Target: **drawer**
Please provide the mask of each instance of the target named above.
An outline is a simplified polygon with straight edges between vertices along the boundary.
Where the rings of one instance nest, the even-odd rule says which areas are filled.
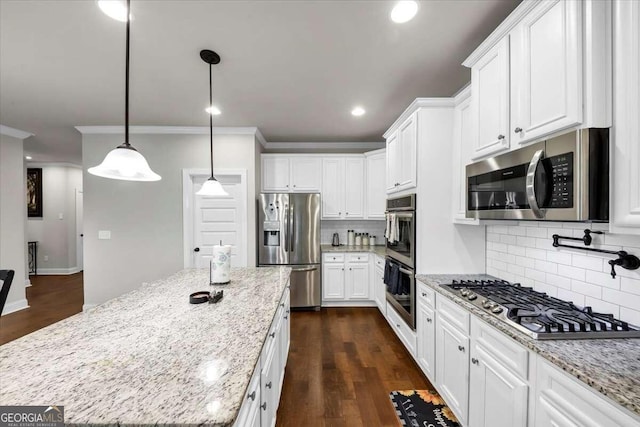
[[[509,370],[515,375],[526,381],[528,377],[529,351],[498,330],[472,315],[471,320],[471,336],[477,346],[500,362],[502,366]]]
[[[394,331],[414,359],[416,356],[417,339],[416,332],[411,329],[395,310],[395,308],[387,302],[387,319]]]
[[[435,291],[425,284],[417,280],[417,294],[418,300],[424,302],[428,307],[435,308]]]
[[[385,259],[379,256],[375,255],[374,258],[374,262],[375,266],[380,268],[384,268],[385,264]]]
[[[346,256],[347,262],[352,263],[368,263],[369,261],[369,254],[367,253],[347,253]]]
[[[466,310],[444,296],[438,295],[436,299],[436,304],[438,315],[444,318],[452,325],[467,335],[469,335],[470,329],[470,315]]]
[[[337,253],[329,252],[324,254],[323,255],[323,262],[327,263],[334,262],[339,263],[343,263],[345,259],[345,254],[343,253]]]

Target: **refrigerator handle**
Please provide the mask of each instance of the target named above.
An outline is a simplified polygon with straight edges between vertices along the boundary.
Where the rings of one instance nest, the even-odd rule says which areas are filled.
[[[285,204],[285,207],[284,212],[285,210],[284,221],[285,225],[284,230],[284,244],[285,252],[288,252],[289,242],[289,220],[290,222],[289,213],[289,208],[288,204]]]
[[[294,206],[293,203],[290,207],[290,214],[289,219],[291,227],[290,228],[291,232],[289,237],[290,241],[290,251],[293,252],[294,250],[294,242],[295,238],[294,233],[295,235],[294,212]]]

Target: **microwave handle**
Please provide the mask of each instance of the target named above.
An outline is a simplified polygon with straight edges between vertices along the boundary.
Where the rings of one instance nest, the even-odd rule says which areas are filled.
[[[529,204],[530,207],[537,219],[538,218],[544,218],[544,212],[539,208],[536,197],[535,180],[536,173],[538,166],[544,155],[544,150],[537,150],[530,161],[526,177],[526,193]]]

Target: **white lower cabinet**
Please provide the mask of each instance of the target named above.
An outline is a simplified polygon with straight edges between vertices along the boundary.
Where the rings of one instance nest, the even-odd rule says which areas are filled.
[[[435,362],[436,358],[435,351],[436,338],[435,323],[435,310],[427,305],[419,296],[417,306],[416,330],[417,334],[417,361],[427,377],[435,379]]]
[[[261,412],[260,408],[261,400],[261,392],[260,385],[261,371],[259,368],[255,370],[251,379],[235,424],[236,427],[260,427],[261,419]],[[260,359],[256,365],[260,368]]]
[[[368,253],[326,253],[323,255],[322,270],[322,287],[323,301],[329,302],[360,301],[371,301],[370,289],[371,285],[370,270],[370,262]]]
[[[415,331],[411,329],[395,310],[393,306],[387,302],[386,316],[389,323],[396,334],[403,343],[408,351],[415,360],[416,357],[417,337]]]
[[[364,263],[351,263],[347,264],[346,277],[347,291],[347,297],[350,299],[364,300],[369,299],[369,290],[370,286],[369,279],[369,267],[368,262]]]
[[[322,284],[323,300],[345,300],[345,284],[344,263],[342,262],[337,263],[333,262],[323,262],[322,269]]]
[[[386,286],[384,282],[384,270],[385,262],[384,258],[375,255],[372,271],[373,271],[372,286],[372,292],[374,296],[377,306],[382,313],[386,318]]]

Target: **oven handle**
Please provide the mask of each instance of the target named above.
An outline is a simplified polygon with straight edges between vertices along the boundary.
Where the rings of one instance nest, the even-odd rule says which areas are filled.
[[[402,273],[409,275],[413,278],[413,274],[414,274],[412,271],[404,269],[400,267],[399,270]]]
[[[394,214],[399,218],[410,218],[414,217],[415,212],[413,211],[410,213],[406,211],[405,212],[387,211],[385,215]]]
[[[544,213],[539,207],[537,203],[536,197],[535,184],[535,177],[538,166],[541,160],[544,155],[544,150],[537,150],[530,161],[526,177],[526,193],[529,204],[530,207],[537,219],[538,218],[544,218]]]

